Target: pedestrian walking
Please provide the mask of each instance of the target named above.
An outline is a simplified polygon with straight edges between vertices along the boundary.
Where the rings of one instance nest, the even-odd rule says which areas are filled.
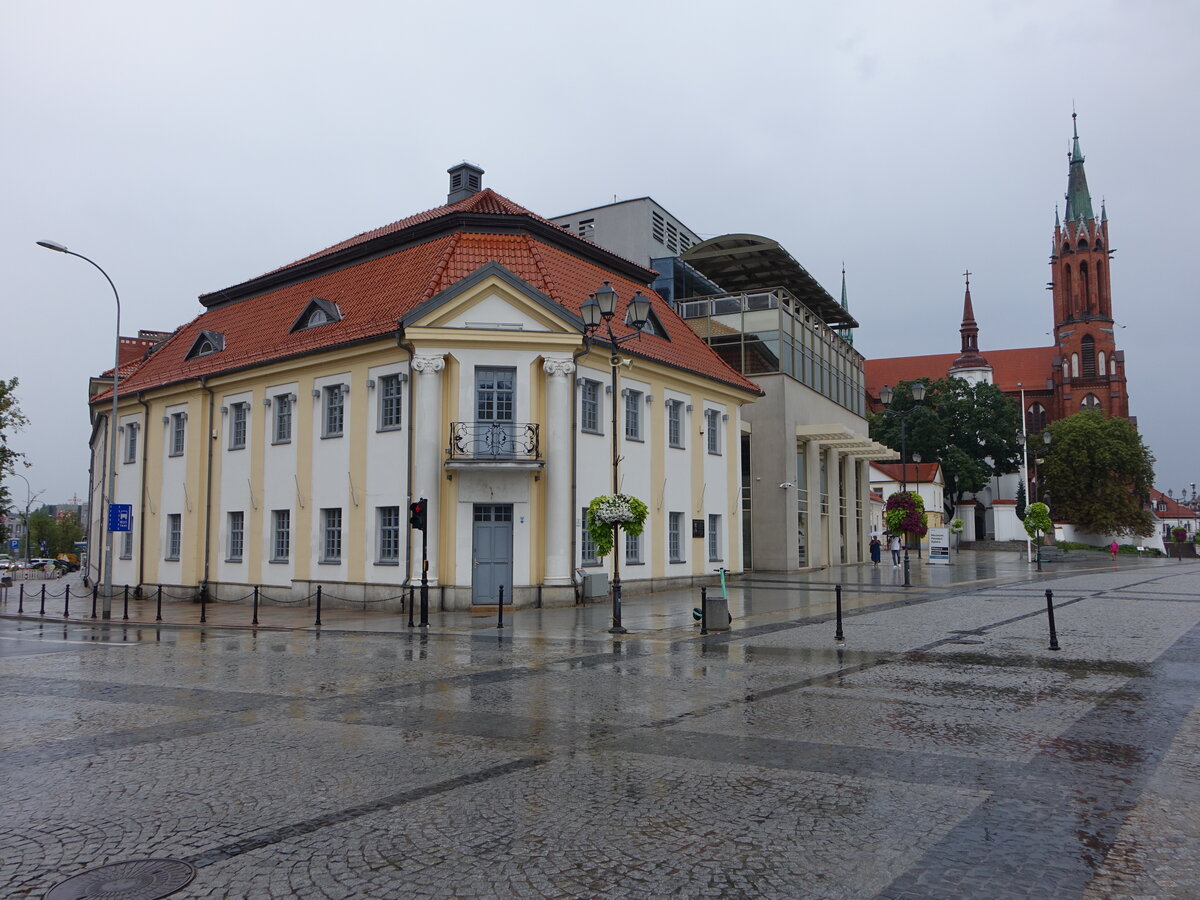
[[[877,536],[872,535],[869,547],[870,547],[870,555],[874,566],[877,568],[881,560],[881,550],[882,546]]]
[[[1119,544],[1114,540],[1109,544],[1110,555],[1112,560],[1116,561],[1119,550]]]
[[[892,535],[889,542],[889,547],[893,561],[893,567],[900,567],[901,538],[897,535]]]

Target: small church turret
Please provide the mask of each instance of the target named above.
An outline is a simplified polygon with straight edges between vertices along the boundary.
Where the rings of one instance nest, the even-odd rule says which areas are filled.
[[[974,317],[969,280],[970,272],[965,271],[965,289],[962,324],[960,328],[961,344],[960,354],[951,364],[948,374],[955,377],[960,377],[972,383],[984,382],[992,383],[993,370],[986,359],[979,353],[978,338],[979,327]]]

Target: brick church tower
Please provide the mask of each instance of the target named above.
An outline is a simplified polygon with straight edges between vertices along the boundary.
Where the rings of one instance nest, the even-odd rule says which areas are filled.
[[[1064,219],[1056,217],[1051,263],[1054,320],[1053,395],[1050,420],[1062,419],[1083,409],[1097,408],[1109,415],[1128,417],[1129,409],[1123,351],[1116,349],[1111,289],[1108,220],[1103,204],[1099,218],[1095,217],[1085,175],[1084,160],[1073,115],[1073,147],[1070,159]]]

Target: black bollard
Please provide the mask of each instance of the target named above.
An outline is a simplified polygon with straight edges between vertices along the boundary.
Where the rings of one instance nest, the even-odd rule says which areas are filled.
[[[319,584],[316,589],[316,611],[315,626],[321,626],[322,587]]]
[[[504,628],[503,614],[504,594],[504,586],[500,585],[498,588],[498,621],[497,628],[500,629]]]
[[[23,615],[24,588],[24,584],[23,582],[19,584],[19,598],[18,613]]]
[[[414,617],[414,608],[415,590],[414,585],[410,582],[409,588],[408,605],[408,628],[415,628]]]
[[[64,618],[69,618],[70,588],[69,584],[65,586],[64,603],[64,610],[63,614]]]
[[[1058,651],[1061,649],[1058,643],[1055,625],[1053,603],[1053,595],[1052,591],[1048,589],[1045,593],[1047,604],[1047,609],[1050,637],[1050,641],[1048,649],[1052,651]]]
[[[41,585],[40,596],[40,606],[39,615],[45,616],[45,611],[46,587],[44,583]]]
[[[706,586],[701,586],[701,635],[706,635],[709,633],[707,627],[707,590]]]
[[[161,611],[162,607],[162,587],[160,583],[157,588],[156,595],[156,621],[162,621]]]
[[[259,624],[258,617],[258,611],[260,590],[259,586],[255,585],[253,593],[253,612],[252,625],[256,626]]]
[[[836,608],[836,622],[835,641],[840,643],[844,641],[844,637],[842,619],[842,585],[838,584],[835,588]]]
[[[129,586],[124,584],[123,599],[123,620],[128,620],[129,618],[128,610],[129,598]]]
[[[905,588],[911,586],[910,579],[910,563],[907,545],[906,544],[903,562],[904,584]]]
[[[97,613],[98,585],[93,584],[92,591],[92,606],[91,619],[97,619]]]
[[[201,612],[200,621],[202,623],[206,623],[207,589],[207,584],[201,584],[200,589]]]

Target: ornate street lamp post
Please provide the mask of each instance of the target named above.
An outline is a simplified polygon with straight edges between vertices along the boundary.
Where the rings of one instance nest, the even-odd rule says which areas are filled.
[[[618,404],[620,395],[618,389],[618,371],[621,361],[616,351],[620,344],[639,336],[650,315],[650,300],[638,289],[628,303],[628,323],[635,331],[619,337],[614,334],[611,323],[616,311],[618,296],[608,280],[581,305],[585,339],[589,340],[603,322],[612,352],[610,356],[612,405],[611,427],[612,431],[611,463],[612,467],[612,494],[619,494],[619,465]],[[612,522],[613,538],[612,623],[608,633],[619,634],[627,633],[621,621],[621,601],[619,523]]]
[[[104,269],[92,260],[81,254],[69,250],[66,246],[53,241],[43,240],[36,242],[39,246],[82,259],[92,265],[105,277],[113,291],[116,302],[116,326],[112,391],[112,407],[109,425],[110,441],[106,495],[107,505],[111,506],[114,498],[118,447],[117,442],[118,398],[120,357],[120,299],[115,285]],[[101,525],[105,531],[105,547],[103,581],[102,619],[111,619],[112,579],[114,535],[107,520],[107,506],[101,503]]]
[[[886,384],[880,391],[880,398],[885,408],[885,413],[900,418],[901,434],[902,480],[902,492],[907,493],[907,468],[906,425],[907,417],[913,413],[924,400],[926,392],[926,385],[919,381],[913,383],[910,388],[914,406],[904,411],[898,411],[890,408],[894,397],[894,390]],[[904,586],[910,586],[910,573],[908,540],[906,533],[904,552]]]

